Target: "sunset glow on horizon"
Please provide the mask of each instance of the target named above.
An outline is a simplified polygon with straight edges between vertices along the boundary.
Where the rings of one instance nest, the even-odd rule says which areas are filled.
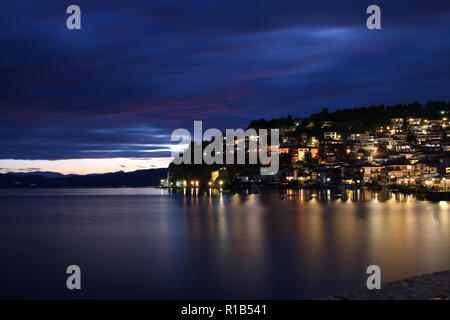
[[[38,171],[46,171],[57,172],[63,174],[77,174],[81,175],[99,173],[115,172],[120,171],[129,172],[139,170],[162,168],[167,168],[172,160],[170,157],[155,157],[151,158],[107,158],[103,159],[99,158],[52,160],[26,160],[4,159],[0,159],[0,173],[17,172],[24,173]]]

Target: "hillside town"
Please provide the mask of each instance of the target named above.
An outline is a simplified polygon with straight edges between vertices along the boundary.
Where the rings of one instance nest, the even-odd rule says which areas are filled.
[[[445,117],[439,120],[432,120],[417,118],[391,118],[389,126],[380,127],[375,134],[362,133],[354,133],[344,138],[338,131],[325,131],[322,137],[309,136],[305,134],[295,135],[295,128],[282,128],[283,134],[281,143],[279,147],[280,156],[285,158],[292,163],[292,168],[286,166],[280,171],[279,182],[298,181],[302,183],[315,183],[325,185],[329,184],[368,185],[386,184],[395,185],[422,185],[445,189],[447,173],[450,177],[450,165],[448,157],[450,149],[450,135],[449,125],[450,121]],[[329,120],[320,124],[322,128],[332,127],[333,123]]]
[[[162,184],[171,187],[190,187],[194,188],[207,187],[232,187],[283,186],[289,187],[384,186],[415,189],[420,188],[428,190],[445,192],[450,186],[450,121],[447,117],[447,110],[441,110],[432,118],[406,117],[395,117],[382,121],[384,125],[376,126],[364,131],[338,130],[343,126],[330,120],[317,121],[317,119],[334,117],[312,117],[305,119],[289,119],[276,123],[280,133],[279,145],[271,145],[269,149],[278,148],[280,165],[277,174],[270,176],[259,175],[258,166],[244,165],[210,165],[170,166],[168,179],[161,180]],[[258,137],[246,137],[248,147],[248,140]],[[328,114],[327,109],[321,113]]]

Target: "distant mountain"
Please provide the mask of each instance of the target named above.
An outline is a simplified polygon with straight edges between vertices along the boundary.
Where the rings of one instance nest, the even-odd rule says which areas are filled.
[[[34,171],[30,172],[12,172],[9,174],[18,175],[22,175],[26,176],[35,175],[43,176],[47,178],[59,178],[63,177],[76,176],[73,174],[65,175],[57,172],[43,171]]]
[[[47,172],[43,175],[42,172],[22,173],[14,173],[0,174],[0,188],[10,188],[17,187],[21,188],[34,187],[48,187],[52,188],[63,187],[129,187],[158,186],[160,183],[160,179],[167,177],[167,168],[161,169],[156,169],[140,170],[132,172],[125,172],[121,171],[117,172],[93,175],[64,175],[52,172]]]

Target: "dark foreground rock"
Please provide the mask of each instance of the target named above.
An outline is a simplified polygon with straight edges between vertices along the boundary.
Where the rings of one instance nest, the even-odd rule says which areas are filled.
[[[337,294],[324,299],[341,300],[391,300],[395,299],[408,300],[450,300],[450,271],[443,271],[430,274],[422,275],[409,278],[402,280],[382,284],[380,290],[359,289],[349,292]]]

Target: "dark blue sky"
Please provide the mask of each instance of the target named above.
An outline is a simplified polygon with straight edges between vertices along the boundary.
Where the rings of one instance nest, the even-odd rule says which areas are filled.
[[[245,127],[254,118],[286,116],[306,116],[327,106],[330,110],[364,105],[405,103],[433,99],[450,100],[450,0],[353,1],[217,0],[176,1],[172,0],[128,1],[2,1],[0,40],[1,95],[0,100],[0,132],[1,138],[0,159],[43,159],[167,157],[169,153],[156,150],[168,150],[172,129],[182,127],[191,129],[195,120],[204,120],[204,127],[230,128]],[[66,7],[71,4],[80,5],[82,12],[82,30],[72,32],[66,28]],[[371,31],[366,28],[366,7],[371,4],[380,5],[382,12],[382,30]]]

